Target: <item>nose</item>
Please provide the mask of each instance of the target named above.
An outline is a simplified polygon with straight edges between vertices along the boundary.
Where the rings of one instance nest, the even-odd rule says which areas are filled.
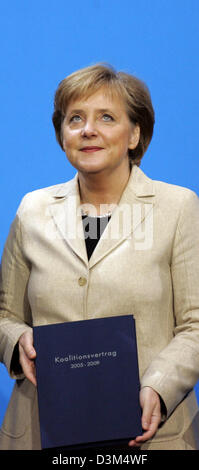
[[[82,137],[85,137],[89,138],[97,135],[97,130],[95,125],[93,121],[91,120],[87,120],[84,125],[81,132]]]

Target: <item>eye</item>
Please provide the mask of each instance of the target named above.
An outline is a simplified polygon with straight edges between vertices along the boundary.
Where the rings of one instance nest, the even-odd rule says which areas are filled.
[[[77,123],[81,121],[81,116],[77,115],[73,115],[70,119],[70,122],[74,122]]]
[[[103,113],[102,119],[106,122],[113,121],[114,120],[112,116],[106,113],[104,115]]]

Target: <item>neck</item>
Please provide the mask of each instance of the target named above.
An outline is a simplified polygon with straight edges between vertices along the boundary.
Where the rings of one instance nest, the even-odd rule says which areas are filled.
[[[84,206],[84,211],[92,215],[92,213],[95,215],[102,215],[107,213],[112,212],[113,208],[118,204],[122,194],[127,184],[130,174],[131,169],[128,167],[125,172],[120,173],[120,171],[109,174],[111,175],[91,174],[84,174],[80,171],[78,174],[81,204],[85,205]]]

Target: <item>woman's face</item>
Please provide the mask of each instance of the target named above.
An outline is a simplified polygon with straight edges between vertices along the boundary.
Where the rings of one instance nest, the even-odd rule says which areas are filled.
[[[106,88],[101,89],[87,98],[74,100],[69,103],[64,121],[62,127],[63,147],[70,162],[79,172],[88,173],[112,172],[117,167],[125,168],[129,165],[128,149],[132,149],[136,147],[139,141],[139,127],[132,124],[129,119],[122,99],[117,94],[113,95],[107,92]]]

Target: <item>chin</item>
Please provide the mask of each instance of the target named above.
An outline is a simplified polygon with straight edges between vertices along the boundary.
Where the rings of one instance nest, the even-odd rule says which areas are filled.
[[[80,165],[82,164],[76,166],[77,170],[83,173],[94,174],[102,172],[106,168],[103,165],[95,164]]]

